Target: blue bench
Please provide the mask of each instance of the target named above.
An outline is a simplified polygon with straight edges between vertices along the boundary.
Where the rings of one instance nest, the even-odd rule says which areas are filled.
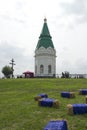
[[[45,130],[68,130],[67,123],[65,120],[52,120],[54,121],[50,121],[46,126],[44,129]]]
[[[87,95],[87,89],[80,89],[79,92],[80,95]]]
[[[87,104],[69,104],[68,107],[68,113],[72,115],[73,114],[83,114],[87,113]]]
[[[40,94],[39,94],[35,97],[34,98],[36,101],[42,98],[48,98],[48,95],[44,93]]]
[[[68,98],[74,98],[75,96],[74,92],[61,92],[61,97]]]
[[[57,100],[50,98],[43,98],[38,100],[38,105],[41,106],[50,107],[54,107],[58,108],[59,107],[59,103],[58,100]]]

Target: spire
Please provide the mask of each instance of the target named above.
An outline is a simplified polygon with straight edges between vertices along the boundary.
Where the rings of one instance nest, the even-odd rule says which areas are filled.
[[[40,37],[44,37],[45,36],[46,37],[47,36],[51,37],[50,34],[47,24],[47,20],[48,19],[44,18],[44,22],[43,27],[41,32]]]
[[[36,48],[38,49],[42,46],[46,48],[50,47],[54,48],[53,41],[52,43],[52,38],[49,31],[47,23],[47,19],[45,18],[44,17],[44,22],[43,26],[39,39],[38,43]]]
[[[44,19],[44,22],[47,22],[46,16]]]

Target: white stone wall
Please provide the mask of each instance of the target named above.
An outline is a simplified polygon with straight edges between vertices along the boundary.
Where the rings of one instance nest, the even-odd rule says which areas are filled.
[[[42,47],[36,50],[35,51],[35,66],[37,66],[37,70],[35,70],[35,74],[36,78],[38,76],[46,77],[45,76],[49,77],[47,76],[53,77],[54,74],[56,74],[56,51],[52,48],[50,47],[46,49],[47,48]],[[40,65],[43,65],[44,67],[44,72],[42,73],[40,73]],[[51,73],[48,73],[48,65],[51,65]]]

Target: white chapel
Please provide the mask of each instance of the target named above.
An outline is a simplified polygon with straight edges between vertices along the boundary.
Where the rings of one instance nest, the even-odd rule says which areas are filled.
[[[43,27],[40,35],[39,38],[35,51],[35,77],[55,77],[56,75],[56,51],[53,44],[52,38],[49,31],[47,23],[47,19],[45,17]]]

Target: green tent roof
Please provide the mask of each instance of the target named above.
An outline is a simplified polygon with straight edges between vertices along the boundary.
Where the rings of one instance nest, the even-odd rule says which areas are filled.
[[[47,21],[45,17],[43,27],[41,33],[37,44],[36,49],[40,49],[38,48],[43,47],[48,48],[49,47],[54,48],[53,41],[52,43],[52,38],[49,31],[47,24]]]

